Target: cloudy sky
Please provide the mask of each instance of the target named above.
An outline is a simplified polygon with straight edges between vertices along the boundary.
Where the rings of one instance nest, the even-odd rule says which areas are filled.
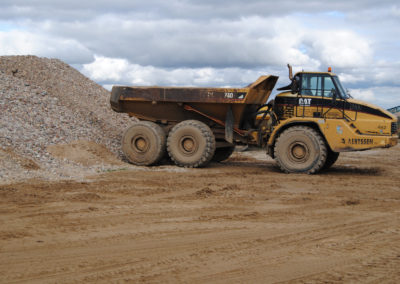
[[[398,0],[342,0],[328,1],[306,0],[283,0],[279,1],[259,0],[146,0],[80,1],[34,0],[29,1],[13,0],[2,0],[0,12],[0,55],[23,55],[28,54],[61,59],[70,64],[92,79],[108,88],[114,84],[123,85],[231,86],[240,87],[248,84],[264,73],[279,75],[278,87],[288,83],[286,63],[291,63],[295,70],[314,70],[325,71],[330,65],[354,97],[362,99],[386,108],[400,105],[400,5]]]

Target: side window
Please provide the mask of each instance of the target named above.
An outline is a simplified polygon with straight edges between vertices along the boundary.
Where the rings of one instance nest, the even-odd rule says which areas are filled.
[[[334,85],[331,77],[324,77],[324,97],[333,97],[333,95],[335,91],[335,87]]]
[[[302,95],[313,96],[322,96],[322,77],[311,74],[303,74],[302,79],[302,86],[301,93]]]
[[[301,94],[306,96],[333,97],[333,95],[336,89],[331,77],[330,76],[326,76],[314,74],[304,74],[303,73],[302,78]]]

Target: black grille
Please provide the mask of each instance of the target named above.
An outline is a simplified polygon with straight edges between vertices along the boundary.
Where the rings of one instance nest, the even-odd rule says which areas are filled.
[[[391,125],[391,133],[392,135],[397,134],[397,123],[396,122],[392,122]]]

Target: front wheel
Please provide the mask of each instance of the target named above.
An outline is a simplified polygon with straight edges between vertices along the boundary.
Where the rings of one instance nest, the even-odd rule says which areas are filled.
[[[275,159],[282,171],[289,173],[301,173],[314,174],[321,170],[325,164],[327,157],[327,147],[321,135],[315,129],[305,126],[294,126],[285,130],[277,139],[274,150]]]

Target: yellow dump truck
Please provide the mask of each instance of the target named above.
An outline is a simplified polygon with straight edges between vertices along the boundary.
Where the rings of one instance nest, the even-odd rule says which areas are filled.
[[[263,76],[245,88],[214,88],[138,87],[113,86],[110,102],[114,111],[127,113],[140,119],[125,131],[122,141],[122,149],[128,160],[137,165],[155,165],[166,153],[178,166],[189,167],[201,167],[212,161],[223,161],[232,154],[236,144],[255,145],[266,148],[266,152],[273,158],[285,173],[316,173],[333,165],[341,152],[391,147],[397,144],[397,118],[387,111],[373,105],[353,99],[344,89],[338,77],[333,72],[300,72],[293,75],[289,65],[291,84],[277,90],[284,91],[278,94],[275,99],[266,104],[279,77],[271,75]]]

